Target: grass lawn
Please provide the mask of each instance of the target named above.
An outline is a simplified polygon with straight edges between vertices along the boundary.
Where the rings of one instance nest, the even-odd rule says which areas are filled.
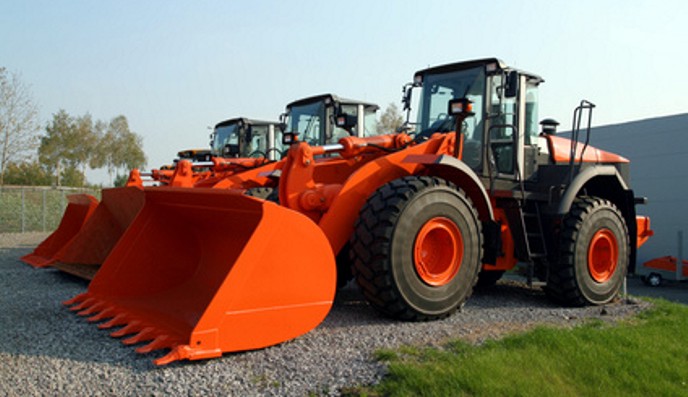
[[[389,373],[380,385],[370,388],[356,388],[346,392],[353,395],[434,396],[672,396],[688,396],[688,306],[653,299],[654,307],[634,318],[615,324],[593,321],[572,329],[539,328],[529,332],[475,346],[459,341],[452,342],[443,349],[406,347],[398,350],[385,350],[377,352],[377,358],[389,364]]]

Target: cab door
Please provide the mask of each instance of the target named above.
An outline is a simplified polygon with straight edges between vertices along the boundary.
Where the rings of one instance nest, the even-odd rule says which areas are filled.
[[[487,175],[498,180],[518,180],[522,175],[518,166],[522,162],[523,136],[519,131],[523,131],[522,120],[522,112],[519,105],[521,84],[517,84],[514,92],[507,96],[507,74],[501,73],[489,77],[488,81],[487,116]]]

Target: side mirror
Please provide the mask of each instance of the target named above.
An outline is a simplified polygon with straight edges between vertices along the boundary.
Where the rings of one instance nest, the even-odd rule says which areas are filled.
[[[282,142],[284,146],[289,146],[297,142],[298,142],[298,133],[296,132],[283,132],[282,141]]]
[[[403,110],[407,110],[411,108],[411,98],[413,86],[413,83],[408,83],[402,87],[402,98]]]
[[[518,95],[520,78],[518,71],[510,71],[507,76],[506,83],[505,98],[513,98]]]
[[[456,116],[463,116],[463,118],[474,115],[473,108],[473,103],[468,98],[462,97],[464,98],[458,98],[452,99],[448,101],[448,114]]]
[[[345,130],[351,135],[353,128],[357,126],[358,120],[356,116],[341,112],[335,118],[335,122],[336,126]]]

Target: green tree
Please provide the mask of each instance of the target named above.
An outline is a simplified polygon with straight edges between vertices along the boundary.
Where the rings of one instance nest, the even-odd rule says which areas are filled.
[[[67,186],[82,187],[86,185],[86,179],[84,173],[76,167],[72,165],[69,165],[63,169],[61,173],[61,179],[63,186]]]
[[[144,167],[146,163],[146,157],[143,151],[142,137],[129,129],[128,121],[125,116],[121,115],[112,119],[106,128],[103,124],[96,123],[95,131],[101,134],[98,145],[93,151],[93,156],[90,162],[91,168],[97,168],[106,167],[109,175],[111,183],[114,183],[114,176],[121,173],[127,174],[130,169]]]
[[[50,185],[51,181],[51,175],[39,162],[34,160],[33,162],[9,163],[6,168],[4,183],[11,185],[34,186],[43,186]]]
[[[27,158],[37,145],[38,117],[37,107],[32,99],[27,86],[23,84],[16,74],[9,74],[5,68],[0,67],[0,186],[4,185],[4,179],[6,168],[11,162],[19,162]]]
[[[402,126],[404,122],[404,118],[396,104],[390,103],[382,114],[378,123],[378,133],[394,133],[398,128]]]
[[[54,176],[56,185],[60,186],[67,183],[62,180],[62,176],[66,175],[70,177],[69,185],[76,186],[81,185],[74,185],[75,181],[82,180],[82,186],[85,182],[85,169],[94,153],[95,148],[98,144],[98,135],[90,114],[78,117],[72,116],[62,109],[53,115],[53,120],[46,126],[46,135],[41,138],[41,143],[39,147],[39,159],[42,164],[46,165]],[[78,174],[73,171],[78,169]]]
[[[128,181],[129,175],[123,174],[117,174],[114,180],[113,186],[116,187],[124,187]]]
[[[71,165],[76,168],[80,168],[81,175],[85,174],[86,168],[89,163],[91,158],[94,154],[100,138],[95,128],[91,115],[89,113],[75,119],[74,122],[73,139],[75,143],[72,147],[68,159]]]

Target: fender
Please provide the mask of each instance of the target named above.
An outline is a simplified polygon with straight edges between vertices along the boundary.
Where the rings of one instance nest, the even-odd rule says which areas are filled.
[[[557,215],[563,215],[568,213],[575,199],[580,191],[588,182],[597,177],[609,177],[619,185],[615,186],[621,191],[629,191],[628,186],[614,166],[610,165],[596,165],[583,168],[574,178],[567,188],[561,199],[557,208]]]
[[[484,186],[474,171],[462,161],[450,155],[411,155],[404,159],[404,162],[421,164],[427,166],[430,175],[436,175],[452,182],[464,190],[472,200],[478,211],[480,220],[484,222],[496,220],[489,196]]]

